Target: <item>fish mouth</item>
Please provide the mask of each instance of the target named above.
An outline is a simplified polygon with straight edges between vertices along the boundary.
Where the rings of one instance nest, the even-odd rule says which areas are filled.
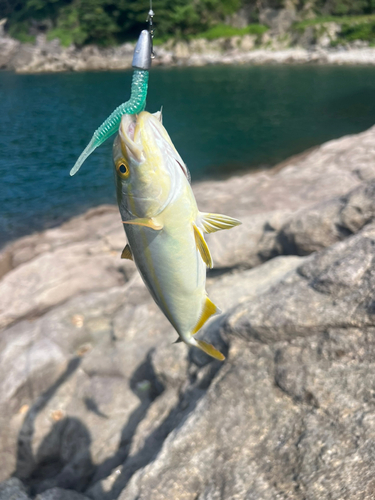
[[[127,114],[122,117],[119,133],[121,142],[121,148],[125,157],[136,160],[139,164],[146,159],[144,158],[151,155],[150,151],[157,156],[167,156],[175,162],[175,166],[183,173],[190,183],[190,174],[185,164],[176,150],[167,132],[162,124],[162,115],[161,111],[151,114],[144,111],[136,115],[131,115]]]
[[[142,161],[143,157],[142,152],[138,145],[136,144],[135,140],[137,120],[137,115],[132,115],[126,114],[122,116],[119,132],[121,146],[121,149],[124,156],[130,159],[136,160],[138,162]]]

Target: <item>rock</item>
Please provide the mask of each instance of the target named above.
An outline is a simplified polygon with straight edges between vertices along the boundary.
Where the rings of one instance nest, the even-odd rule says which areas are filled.
[[[374,427],[372,402],[368,402],[368,391],[355,392],[361,376],[368,380],[373,373],[373,341],[352,330],[341,336],[332,332],[321,341],[316,337],[294,340],[292,344],[279,342],[272,345],[233,343],[232,360],[220,372],[195,410],[169,438],[155,461],[134,475],[120,496],[120,500],[152,498],[156,500],[164,498],[218,498],[234,498],[272,499],[284,496],[289,499],[316,498],[354,499],[371,498],[373,465],[370,452]],[[361,420],[361,408],[370,415]],[[362,350],[367,347],[372,350],[364,357]]]
[[[184,42],[177,42],[174,48],[174,54],[177,59],[186,59],[189,57],[190,53],[188,44]]]
[[[348,235],[358,232],[362,227],[375,219],[375,206],[374,202],[375,188],[375,181],[368,181],[360,185],[346,195],[301,211],[291,216],[279,232],[274,243],[275,248],[271,248],[275,254],[279,253],[289,254],[306,255],[329,246],[338,241],[345,239]]]
[[[10,62],[18,50],[19,50],[20,44],[19,42],[9,37],[3,36],[0,32],[0,68],[5,68],[9,66]],[[2,31],[3,23],[0,27]]]
[[[288,31],[292,24],[296,19],[296,13],[294,9],[277,9],[267,8],[260,11],[259,15],[259,19],[261,23],[266,25],[270,27],[273,33],[277,35],[283,35]]]
[[[294,34],[295,43],[300,46],[304,47],[306,49],[310,49],[315,45],[316,41],[316,32],[313,26],[307,26],[302,33]]]
[[[120,456],[124,452],[120,446],[122,433],[126,451],[126,441],[137,423],[136,415],[140,416],[149,404],[149,398],[161,389],[152,378],[146,393],[140,383],[153,377],[146,360],[148,351],[162,339],[171,342],[176,338],[172,328],[160,313],[137,276],[124,288],[119,288],[74,299],[33,322],[22,322],[2,333],[1,363],[3,384],[0,402],[2,421],[10,420],[15,433],[6,432],[7,427],[0,425],[0,437],[3,452],[0,458],[6,460],[1,465],[2,474],[9,474],[15,466],[18,477],[25,479],[39,477],[39,482],[48,473],[43,468],[49,457],[59,457],[49,474],[53,476],[54,484],[47,482],[44,489],[54,486],[76,488],[87,481],[94,471],[92,460],[96,463],[102,462],[120,447]],[[82,463],[81,452],[87,452],[93,438],[91,453],[83,471],[74,465],[77,460]],[[15,444],[17,433],[19,451],[16,465],[10,450]],[[121,430],[125,419],[133,413],[134,423]],[[87,445],[75,448],[79,435]],[[35,457],[30,447],[32,439],[38,452]],[[108,425],[106,431],[102,424],[108,419]],[[139,397],[147,399],[139,405]],[[155,314],[159,318],[155,329]],[[34,363],[28,362],[28,352]],[[19,360],[17,364],[12,366],[13,359]],[[35,394],[40,396],[33,405]],[[108,438],[105,448],[101,444]],[[142,327],[142,335],[137,331]],[[132,335],[137,333],[132,341]]]
[[[209,46],[206,39],[199,38],[198,39],[194,39],[190,41],[189,45],[189,49],[192,53],[201,54],[207,51]]]
[[[120,500],[179,498],[216,498],[220,491],[220,498],[247,498],[272,499],[282,495],[289,499],[316,498],[352,499],[371,498],[374,467],[370,450],[373,444],[375,406],[367,388],[375,369],[373,333],[375,325],[366,308],[371,303],[372,275],[370,264],[375,255],[375,226],[371,225],[356,235],[302,261],[297,269],[293,268],[276,284],[260,289],[228,314],[224,329],[231,339],[228,361],[215,378],[195,409],[169,437],[155,460],[134,474],[120,495]],[[234,340],[232,336],[239,336],[247,341]]]
[[[186,346],[172,344],[176,335],[161,314],[136,276],[124,289],[112,290],[110,294],[98,293],[70,301],[33,322],[32,332],[29,322],[22,322],[4,331],[0,348],[3,386],[8,392],[3,391],[0,406],[3,422],[11,422],[11,434],[7,425],[0,425],[1,456],[7,459],[1,466],[2,473],[9,474],[15,466],[17,476],[41,492],[54,486],[81,489],[93,475],[91,492],[100,498],[105,487],[94,486],[122,463],[128,453],[136,458],[144,446],[142,442],[158,421],[166,434],[184,406],[183,400],[179,404],[178,393],[190,378]],[[269,271],[254,269],[241,282],[238,275],[224,277],[217,283],[209,283],[208,290],[211,298],[220,305],[228,307],[241,296],[249,296],[277,282],[299,262],[301,258],[286,257],[270,262]],[[196,377],[198,388],[192,391],[198,397],[202,392],[205,376]],[[166,394],[155,407],[150,405],[151,401],[167,387]],[[27,390],[30,383],[35,394],[42,394],[34,404]],[[13,465],[12,451],[18,438],[17,464]],[[170,423],[164,425],[162,415],[166,418],[170,410],[175,415]],[[130,293],[133,303],[119,307]],[[50,457],[54,457],[54,468],[45,468],[50,462]],[[229,292],[234,285],[238,287],[235,297]],[[26,352],[35,363],[28,366]],[[131,436],[138,427],[139,437]],[[198,363],[205,363],[198,352]],[[81,315],[83,323],[78,323],[77,315]],[[17,364],[12,366],[13,359],[19,360]],[[37,452],[33,454],[30,443]],[[124,427],[127,417],[130,422]],[[152,356],[147,360],[148,351]],[[128,450],[130,441],[133,447]]]
[[[268,212],[251,216],[238,216],[243,224],[237,229],[233,229],[231,238],[227,239],[219,232],[208,235],[207,239],[214,262],[215,269],[229,269],[234,267],[243,268],[249,268],[254,267],[274,256],[284,253],[283,248],[279,245],[278,238],[279,232],[282,228],[284,223],[288,220],[289,210],[281,211]]]
[[[316,41],[319,46],[324,48],[327,47],[331,47],[332,43],[336,41],[338,37],[337,35],[341,32],[341,27],[338,23],[332,22],[322,23],[316,27]]]
[[[16,50],[12,52],[12,57],[8,61],[6,65],[8,69],[18,71],[25,67],[29,66],[33,59],[35,50],[31,44],[23,44],[18,46]]]
[[[5,25],[7,21],[7,18],[2,18],[4,19],[0,19],[0,38],[3,38],[5,35]]]
[[[3,326],[12,322],[18,318],[34,316],[78,293],[93,289],[103,289],[126,282],[134,271],[134,267],[129,261],[118,259],[126,240],[118,217],[118,210],[114,207],[102,207],[89,212],[82,217],[75,218],[58,228],[51,229],[39,234],[27,237],[13,244],[1,254],[0,261],[6,274],[0,284],[0,324]],[[13,284],[19,280],[23,282],[23,290],[12,293]],[[98,230],[98,224],[103,223],[102,230]],[[33,298],[25,300],[25,296]]]
[[[251,5],[246,5],[242,7],[237,11],[233,14],[226,16],[225,22],[233,27],[241,29],[246,28],[250,24],[255,13],[256,8]]]
[[[89,500],[89,498],[83,495],[78,493],[71,490],[66,490],[59,488],[52,488],[39,495],[35,496],[35,500]]]
[[[373,389],[375,341],[374,274],[375,230],[374,129],[327,143],[270,171],[193,185],[200,210],[225,213],[243,219],[244,224],[231,230],[231,239],[223,231],[210,235],[209,244],[218,266],[208,273],[207,294],[225,313],[212,317],[197,335],[219,348],[228,357],[223,364],[184,344],[174,344],[177,334],[154,303],[130,260],[123,263],[118,258],[125,242],[116,207],[94,209],[54,229],[20,239],[0,252],[3,274],[0,283],[4,325],[0,337],[0,482],[0,499],[76,500],[209,499],[301,499],[360,500],[373,498],[375,410]],[[60,263],[58,287],[53,280],[51,262]],[[19,283],[26,283],[20,299]],[[98,268],[95,280],[90,266]],[[27,281],[34,272],[36,282]],[[77,275],[73,281],[69,269]]]
[[[245,301],[249,301],[273,287],[282,280],[303,263],[306,259],[296,256],[279,256],[261,265],[251,269],[240,272],[225,273],[214,279],[209,277],[207,287],[211,300],[227,310]],[[223,322],[226,316],[221,316]]]
[[[225,51],[229,51],[230,52],[235,51],[240,47],[241,43],[241,36],[231,36],[233,37],[226,38],[224,41],[223,47]]]
[[[245,36],[241,37],[240,44],[240,49],[246,52],[251,50],[254,49],[255,45],[256,45],[257,37],[256,35],[243,35]]]
[[[370,291],[374,285],[372,274],[372,263],[375,251],[375,224],[369,224],[358,234],[333,245],[328,249],[314,255],[302,265],[298,269],[294,276],[289,276],[286,282],[278,284],[273,290],[273,294],[269,301],[264,295],[260,296],[249,305],[239,306],[228,318],[228,327],[231,332],[246,338],[256,338],[267,343],[277,340],[292,339],[299,335],[307,335],[311,332],[322,334],[333,325],[343,329],[371,327],[374,323],[372,304],[373,302]]]
[[[16,478],[12,478],[7,480],[0,484],[0,500],[30,500],[30,498],[27,494],[25,488],[20,480]]]

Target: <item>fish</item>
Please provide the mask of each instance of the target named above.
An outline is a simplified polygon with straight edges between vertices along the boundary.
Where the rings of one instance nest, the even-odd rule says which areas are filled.
[[[127,239],[127,243],[121,255],[123,259],[133,260],[153,299],[175,329],[179,337],[176,342],[183,342],[189,346],[197,347],[210,356],[222,361],[226,357],[212,345],[194,337],[210,317],[222,311],[210,300],[205,289],[206,269],[213,267],[213,260],[204,235],[220,230],[229,229],[242,223],[238,220],[224,215],[199,212],[191,186],[189,172],[162,123],[162,111],[154,113],[143,111],[136,115],[124,114],[113,147],[113,158],[117,200]]]

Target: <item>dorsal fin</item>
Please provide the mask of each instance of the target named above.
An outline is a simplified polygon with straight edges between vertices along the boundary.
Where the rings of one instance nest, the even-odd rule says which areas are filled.
[[[193,335],[197,333],[211,316],[217,313],[221,314],[221,311],[206,295],[201,315],[196,325],[191,333]]]
[[[213,266],[213,262],[211,254],[202,234],[198,228],[195,223],[192,223],[193,227],[195,240],[197,248],[199,251],[201,256],[207,267],[212,268]]]

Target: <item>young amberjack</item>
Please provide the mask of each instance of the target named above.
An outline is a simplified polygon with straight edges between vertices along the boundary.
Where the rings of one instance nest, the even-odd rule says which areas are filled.
[[[203,234],[229,228],[239,225],[240,221],[226,216],[199,212],[190,184],[190,176],[186,166],[176,150],[161,121],[161,112],[155,113],[142,112],[138,115],[124,115],[113,148],[117,196],[118,203],[128,242],[122,253],[122,258],[134,260],[143,280],[155,301],[178,333],[179,339],[189,345],[198,347],[214,358],[224,360],[224,356],[211,345],[201,340],[196,340],[194,336],[210,317],[221,310],[208,298],[205,288],[206,276],[206,267],[213,268],[213,261]]]

